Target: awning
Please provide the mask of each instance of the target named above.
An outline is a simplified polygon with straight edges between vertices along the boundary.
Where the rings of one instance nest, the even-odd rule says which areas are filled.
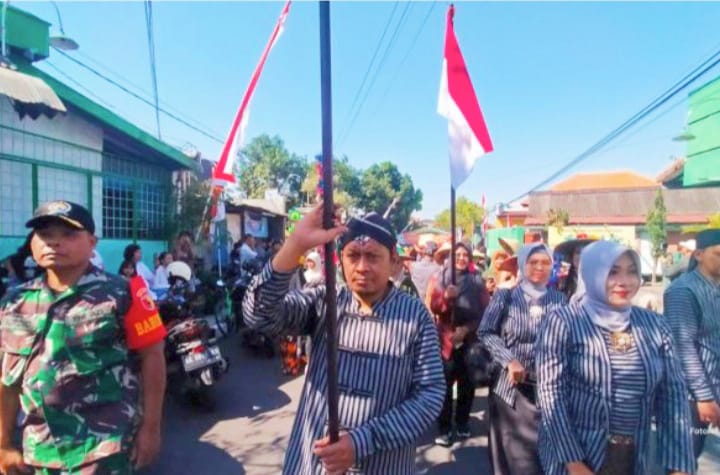
[[[35,120],[42,114],[52,118],[58,112],[67,112],[66,107],[53,90],[42,79],[0,66],[0,94],[8,97],[21,119],[27,115]]]

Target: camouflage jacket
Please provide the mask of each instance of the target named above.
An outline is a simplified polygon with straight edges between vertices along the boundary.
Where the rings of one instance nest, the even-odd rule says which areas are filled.
[[[70,469],[129,449],[140,419],[138,371],[132,366],[122,321],[130,304],[128,282],[91,267],[75,286],[57,295],[45,284],[44,278],[38,278],[18,287],[0,303],[0,348],[4,353],[2,361],[2,385],[21,384],[21,404],[25,417],[23,424],[23,450],[26,463],[47,468]]]

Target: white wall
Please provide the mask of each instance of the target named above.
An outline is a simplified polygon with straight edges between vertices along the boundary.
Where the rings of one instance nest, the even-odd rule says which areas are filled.
[[[103,131],[100,127],[72,112],[57,115],[51,119],[41,116],[34,120],[26,116],[22,121],[8,100],[0,97],[0,124],[19,130],[0,129],[0,153],[16,157],[71,166],[98,172],[102,170]],[[0,235],[20,235],[25,233],[23,223],[32,212],[32,182],[31,165],[5,160],[0,157]],[[38,202],[59,199],[64,199],[88,206],[87,189],[87,176],[81,173],[38,166]],[[92,180],[93,198],[93,213],[98,231],[102,232],[102,178],[97,177]],[[37,134],[84,147],[80,148],[45,138],[29,135],[25,132]]]

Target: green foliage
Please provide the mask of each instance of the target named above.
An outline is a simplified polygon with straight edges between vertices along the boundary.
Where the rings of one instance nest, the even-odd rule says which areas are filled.
[[[556,227],[561,234],[563,229],[563,228],[568,225],[570,220],[568,211],[560,208],[558,209],[551,208],[547,214],[547,225]]]
[[[463,236],[472,236],[476,227],[481,224],[485,214],[485,210],[478,204],[471,201],[465,197],[461,197],[456,200],[456,226],[461,227],[463,231]],[[435,226],[445,230],[451,231],[451,216],[450,209],[446,209],[437,215],[435,219]]]
[[[193,177],[188,186],[184,191],[176,188],[173,192],[172,207],[168,214],[166,234],[168,241],[172,242],[179,233],[186,230],[191,232],[195,236],[201,224],[206,205],[210,192],[210,187],[209,183],[204,183]]]
[[[412,212],[420,210],[423,196],[421,190],[416,190],[410,176],[401,174],[396,165],[390,162],[383,162],[372,166],[363,172],[360,182],[360,189],[358,194],[357,207],[367,212],[374,211],[383,215],[396,197],[398,201],[388,217],[398,233],[408,224]]]
[[[667,212],[664,202],[664,198],[661,190],[659,189],[656,195],[653,208],[648,213],[646,217],[646,224],[648,233],[650,236],[653,257],[657,259],[663,255],[665,251],[664,246],[667,241],[667,229],[666,216]]]
[[[347,156],[340,158],[335,158],[333,162],[334,188],[334,202],[346,209],[351,210],[357,206],[357,198],[360,194],[360,171],[357,170],[350,166]],[[314,202],[317,190],[319,179],[316,172],[315,161],[308,163],[306,177],[302,184],[301,189],[306,198],[307,203]]]
[[[241,159],[237,162],[235,173],[242,191],[250,198],[263,198],[267,189],[274,188],[278,189],[282,195],[286,197],[288,208],[296,206],[300,203],[300,189],[306,175],[307,163],[306,159],[290,153],[285,147],[283,140],[278,136],[273,137],[263,134],[253,139],[241,153]]]

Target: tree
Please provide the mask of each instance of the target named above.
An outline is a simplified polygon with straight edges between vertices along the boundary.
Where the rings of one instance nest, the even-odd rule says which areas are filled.
[[[396,165],[390,162],[383,162],[372,166],[363,172],[358,193],[357,207],[367,212],[374,211],[382,215],[386,213],[393,201],[397,200],[389,215],[389,220],[393,225],[396,231],[400,232],[408,223],[411,215],[414,211],[420,210],[423,196],[421,190],[415,190],[411,177],[406,174],[401,174]]]
[[[456,200],[456,226],[461,227],[464,236],[473,236],[475,231],[475,227],[481,224],[485,214],[485,210],[478,204],[471,201],[465,197],[461,197]],[[440,228],[451,231],[451,217],[450,208],[439,213],[435,219],[435,225]]]
[[[556,227],[561,234],[563,229],[563,228],[569,224],[569,214],[567,210],[559,208],[557,209],[551,208],[547,214],[547,225]]]
[[[333,163],[334,187],[334,199],[335,203],[348,210],[355,208],[357,204],[357,197],[359,196],[361,187],[360,178],[360,172],[349,165],[348,157],[344,156],[341,158],[336,158]],[[306,202],[313,202],[312,198],[316,195],[319,178],[316,172],[316,161],[308,163],[306,177],[302,184],[301,191],[305,194]]]
[[[201,181],[194,176],[183,190],[179,185],[174,188],[172,201],[174,209],[171,209],[166,220],[166,234],[170,244],[181,231],[190,231],[194,237],[203,221],[205,208],[210,192],[210,186],[208,182]]]
[[[664,254],[667,241],[667,236],[666,209],[662,190],[658,189],[654,202],[654,206],[648,213],[646,217],[646,225],[650,238],[652,249],[653,265],[651,282],[655,283],[657,265],[659,260]]]
[[[243,150],[235,171],[241,190],[250,198],[264,198],[266,189],[276,188],[287,200],[287,208],[295,207],[300,202],[300,189],[306,174],[307,160],[289,152],[279,136],[270,137],[264,134],[253,139]]]

